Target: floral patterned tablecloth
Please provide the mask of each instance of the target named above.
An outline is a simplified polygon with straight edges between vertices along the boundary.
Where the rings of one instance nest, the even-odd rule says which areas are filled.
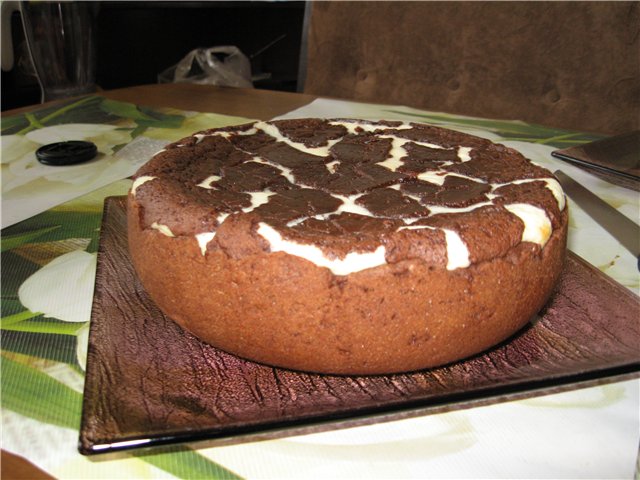
[[[115,458],[84,457],[76,451],[82,401],[83,375],[103,201],[106,196],[125,194],[132,183],[127,178],[164,144],[205,128],[241,123],[247,119],[221,115],[148,108],[92,96],[68,104],[22,115],[2,118],[2,299],[0,324],[2,345],[2,448],[26,458],[58,478],[396,478],[454,477],[459,478],[630,478],[634,475],[640,435],[639,382],[634,380],[490,406],[302,436],[210,448],[180,445],[144,453],[133,451]],[[281,117],[346,117],[422,121],[474,134],[511,146],[550,170],[561,168],[637,223],[640,211],[637,193],[608,183],[550,156],[552,150],[595,140],[595,136],[540,127],[519,122],[478,119],[398,107],[326,100],[319,100]],[[634,257],[569,199],[571,215],[569,248],[638,295],[640,280]],[[71,167],[45,167],[36,161],[34,152],[40,145],[68,139],[88,139],[97,144],[100,154],[93,162]]]

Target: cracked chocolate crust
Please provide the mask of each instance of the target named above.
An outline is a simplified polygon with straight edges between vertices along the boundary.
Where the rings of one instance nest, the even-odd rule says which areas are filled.
[[[329,258],[342,258],[350,252],[371,252],[381,244],[385,246],[387,262],[400,261],[404,252],[442,265],[444,256],[435,252],[446,250],[445,229],[456,233],[469,251],[470,263],[503,255],[522,240],[524,221],[504,207],[513,204],[528,204],[543,211],[553,229],[560,228],[562,204],[549,186],[560,189],[550,172],[532,164],[519,153],[480,138],[431,126],[414,123],[305,119],[252,124],[205,131],[171,144],[140,169],[135,178],[146,180],[135,189],[135,200],[143,209],[140,221],[143,227],[161,226],[173,236],[210,235],[206,250],[224,248],[222,237],[225,223],[252,221],[254,231],[258,223],[263,222],[275,229],[286,239],[297,243],[317,245]],[[423,245],[423,248],[405,248],[407,242]],[[269,248],[256,237],[255,248]]]

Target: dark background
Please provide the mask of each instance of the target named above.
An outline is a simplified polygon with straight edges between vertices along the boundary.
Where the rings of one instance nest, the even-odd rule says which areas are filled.
[[[252,75],[266,77],[253,82],[256,88],[287,91],[296,91],[305,2],[229,2],[225,1],[173,2],[105,2],[100,2],[97,18],[97,85],[105,90],[143,84],[157,83],[157,75],[176,63],[193,49],[225,45],[236,45],[251,61]],[[9,72],[2,72],[2,110],[40,103],[40,91],[27,53],[19,13],[14,13],[12,25],[15,60],[14,68]]]

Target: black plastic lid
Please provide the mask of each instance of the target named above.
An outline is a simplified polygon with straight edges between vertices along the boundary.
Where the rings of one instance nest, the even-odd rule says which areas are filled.
[[[39,162],[46,165],[57,166],[71,165],[87,161],[93,159],[97,154],[97,147],[93,142],[72,140],[70,141],[58,142],[42,146],[36,152],[36,156]]]

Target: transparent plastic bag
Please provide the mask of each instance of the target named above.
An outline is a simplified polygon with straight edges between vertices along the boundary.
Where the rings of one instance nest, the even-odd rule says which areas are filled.
[[[252,88],[250,60],[236,46],[218,46],[209,48],[191,50],[181,61],[159,74],[158,83],[178,83],[182,82],[222,86]]]

